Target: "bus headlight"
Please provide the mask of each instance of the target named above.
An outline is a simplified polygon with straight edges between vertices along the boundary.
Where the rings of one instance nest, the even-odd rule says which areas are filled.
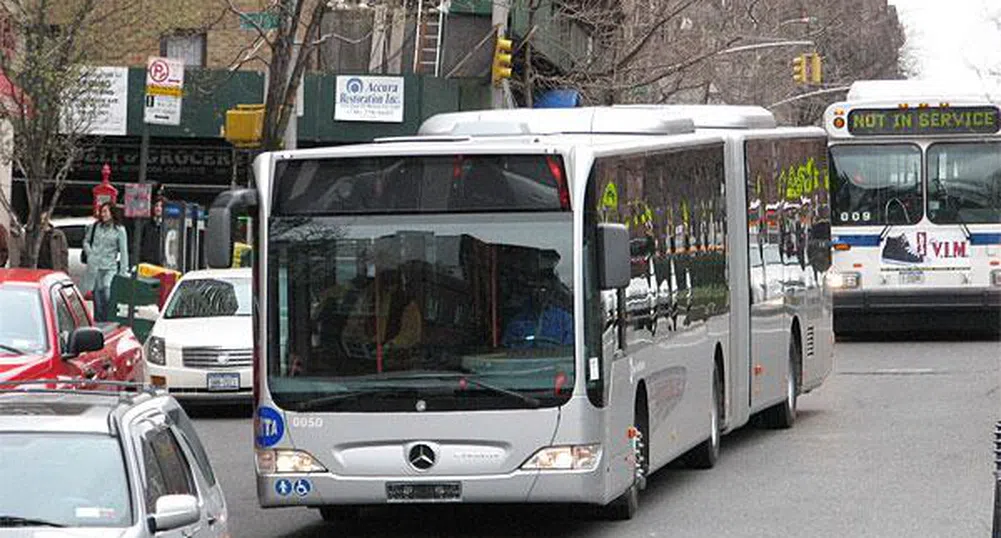
[[[860,287],[861,275],[856,272],[829,272],[827,275],[827,283],[829,287],[843,289],[852,289]]]
[[[993,286],[1001,286],[1001,270],[993,270],[991,273],[991,282]]]
[[[278,450],[256,450],[256,466],[259,474],[295,474],[315,472],[324,472],[328,470],[306,451],[280,449]]]
[[[529,470],[590,470],[596,468],[601,456],[601,445],[597,444],[551,447],[544,448],[535,453],[526,463],[522,465],[522,469]]]
[[[166,361],[165,348],[165,343],[163,338],[154,336],[150,336],[146,345],[146,351],[145,355],[148,362],[159,365],[165,365]]]

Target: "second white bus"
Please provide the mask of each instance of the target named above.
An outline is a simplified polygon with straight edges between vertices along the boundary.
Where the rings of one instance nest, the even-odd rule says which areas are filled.
[[[902,330],[1001,330],[1001,110],[987,94],[969,86],[963,88],[922,81],[860,81],[853,84],[846,100],[829,105],[823,122],[830,137],[830,177],[833,207],[835,324],[839,333]]]

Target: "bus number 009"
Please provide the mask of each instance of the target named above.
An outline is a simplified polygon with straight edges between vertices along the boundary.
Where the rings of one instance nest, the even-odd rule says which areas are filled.
[[[842,212],[840,216],[842,222],[866,222],[871,220],[871,212],[865,211],[867,212]]]
[[[305,416],[292,416],[291,423],[292,427],[297,428],[323,428],[323,419],[319,417]]]

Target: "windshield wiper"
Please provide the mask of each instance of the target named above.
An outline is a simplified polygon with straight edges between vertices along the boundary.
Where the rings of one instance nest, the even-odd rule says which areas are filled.
[[[961,215],[961,208],[957,208],[955,215],[957,222],[960,226],[965,236],[967,241],[972,240],[972,234],[970,230]],[[940,192],[945,193],[947,209],[948,207],[948,202],[950,195],[944,183],[940,178],[936,177],[934,180],[936,187],[942,191]]]
[[[347,391],[319,397],[297,403],[295,408],[299,411],[305,411],[316,410],[320,407],[333,403],[350,400],[355,400],[367,396],[382,396],[404,392],[412,392],[412,387],[380,387],[368,389]]]
[[[463,379],[472,384],[484,389],[516,398],[533,408],[537,408],[541,406],[541,402],[536,398],[523,393],[488,383],[480,380],[476,374],[447,371],[441,372],[425,371],[397,376],[393,376],[393,379],[420,379],[424,378],[431,379]]]
[[[27,527],[34,526],[57,527],[65,527],[65,525],[45,520],[29,518],[11,515],[0,515],[0,527]]]
[[[26,355],[27,352],[18,348],[7,345],[0,343],[0,350],[2,350],[18,354],[19,355]]]

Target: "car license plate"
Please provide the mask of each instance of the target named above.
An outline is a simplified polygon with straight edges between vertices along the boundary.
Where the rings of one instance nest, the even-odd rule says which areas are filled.
[[[386,483],[386,489],[387,501],[393,503],[424,502],[456,502],[461,501],[461,482],[446,482],[444,483]]]
[[[207,389],[210,391],[234,391],[240,389],[240,373],[207,373]]]
[[[900,283],[904,285],[915,284],[919,284],[923,282],[923,272],[919,270],[911,270],[907,271],[901,271],[899,275]]]

